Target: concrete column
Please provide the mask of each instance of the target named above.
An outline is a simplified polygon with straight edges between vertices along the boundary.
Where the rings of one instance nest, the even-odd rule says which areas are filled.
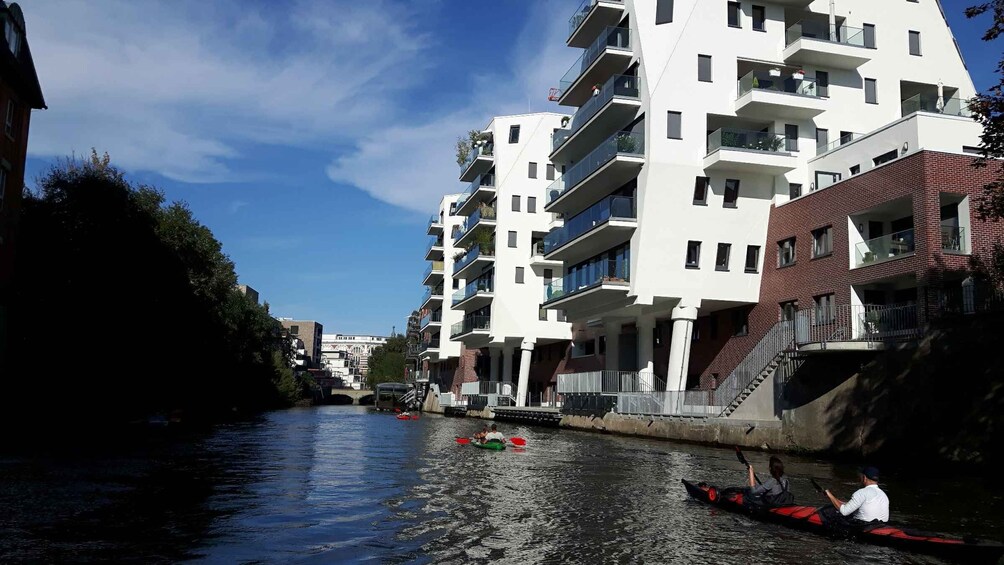
[[[608,322],[604,324],[606,345],[605,346],[605,369],[609,371],[615,371],[619,370],[619,337],[621,333],[621,324],[618,322]]]
[[[516,399],[516,407],[522,407],[526,406],[526,401],[531,361],[531,355],[536,341],[528,340],[524,340],[521,345],[521,358]]]
[[[654,371],[654,351],[653,336],[656,325],[655,316],[639,316],[636,322],[636,326],[638,334],[637,338],[638,356],[639,385],[642,390],[652,390]]]
[[[688,306],[678,306],[673,309],[671,316],[673,325],[667,376],[667,391],[680,391],[685,390],[688,373],[690,352],[692,342],[693,324],[697,317],[697,308]]]
[[[502,350],[502,382],[508,383],[512,383],[513,379],[513,347],[508,346],[504,346]]]
[[[499,382],[499,360],[500,350],[496,348],[489,348],[490,362],[489,380],[492,382]]]

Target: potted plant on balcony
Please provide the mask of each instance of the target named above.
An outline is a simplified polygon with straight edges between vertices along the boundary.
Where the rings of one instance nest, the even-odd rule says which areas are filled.
[[[568,116],[562,116],[560,124],[562,129],[568,128],[567,127],[570,121],[570,117]]]
[[[628,132],[621,132],[617,138],[617,151],[620,153],[635,153],[637,146],[637,140]]]
[[[467,249],[461,249],[455,253],[453,257],[454,264],[460,261],[465,257],[467,253]]]
[[[804,74],[804,70],[800,69],[798,69],[792,73],[792,78],[795,80],[803,80],[805,76]]]

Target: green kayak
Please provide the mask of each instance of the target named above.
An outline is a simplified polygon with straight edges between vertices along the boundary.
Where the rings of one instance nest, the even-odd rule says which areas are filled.
[[[493,442],[481,443],[475,440],[470,444],[478,448],[498,451],[505,450],[506,446],[504,443],[498,442]]]

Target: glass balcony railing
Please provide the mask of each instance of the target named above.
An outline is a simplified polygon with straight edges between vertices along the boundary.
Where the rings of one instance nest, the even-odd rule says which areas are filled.
[[[786,46],[790,45],[800,38],[806,38],[861,47],[865,47],[864,29],[838,25],[835,29],[835,36],[831,38],[830,29],[828,22],[802,21],[786,29]]]
[[[621,283],[630,281],[628,257],[622,259],[606,259],[594,261],[575,269],[561,278],[544,285],[544,294],[543,299],[545,303],[583,291],[603,283]]]
[[[721,128],[708,136],[708,155],[722,148],[728,148],[770,152],[785,152],[785,136],[767,132],[754,131],[731,128]]]
[[[580,57],[569,69],[562,78],[559,84],[559,88],[563,93],[567,91],[607,48],[613,48],[627,50],[632,49],[630,29],[625,28],[609,26],[604,29],[593,43],[585,49]]]
[[[620,97],[636,99],[640,99],[640,80],[637,76],[623,75],[614,75],[590,99],[577,110],[573,117],[569,128],[556,131],[552,138],[552,152],[558,148],[587,122],[614,97]]]
[[[464,162],[461,164],[460,169],[462,173],[467,170],[476,159],[480,156],[486,156],[490,157],[493,156],[493,143],[487,143],[483,145],[476,146],[470,150]]]
[[[576,31],[582,23],[588,16],[592,9],[597,3],[598,0],[583,0],[582,2],[574,14],[569,20],[569,27],[568,36],[571,37]],[[612,3],[623,3],[623,0],[603,0]]]
[[[551,231],[544,239],[544,254],[549,253],[563,246],[569,242],[613,218],[635,219],[636,215],[633,198],[624,196],[610,196],[596,203],[589,208],[566,221],[563,227]]]
[[[478,279],[466,284],[464,288],[454,293],[452,304],[456,305],[480,293],[490,293],[494,292],[494,280],[492,276]]]
[[[494,174],[492,173],[485,173],[475,178],[457,201],[456,208],[460,209],[473,194],[482,187],[487,187],[494,188],[495,183]]]
[[[440,284],[428,289],[425,293],[423,297],[422,304],[426,303],[429,300],[434,296],[442,296],[444,287]]]
[[[855,266],[861,266],[894,258],[915,251],[914,229],[909,229],[861,242],[856,245],[856,257]]]
[[[599,144],[599,146],[566,171],[564,175],[555,180],[547,189],[548,203],[552,202],[569,190],[573,188],[603,165],[618,155],[637,156],[644,156],[644,134],[640,132],[619,132]]]
[[[440,236],[434,236],[429,239],[426,247],[427,251],[435,247],[443,247],[443,238]]]
[[[439,349],[440,345],[440,340],[437,336],[436,338],[424,341],[422,343],[420,347],[420,352],[424,352],[430,349]]]
[[[435,311],[429,313],[422,317],[420,323],[420,327],[424,327],[429,325],[431,323],[442,322],[442,311]]]
[[[474,229],[483,220],[496,220],[496,212],[495,208],[486,204],[482,204],[475,212],[468,217],[464,224],[463,229],[458,231],[454,237],[454,241],[458,241],[467,233]]]
[[[531,257],[544,255],[545,244],[544,241],[538,241],[533,244],[531,253]]]
[[[429,225],[437,225],[442,224],[442,221],[439,215],[435,215],[431,216],[429,221]]]
[[[958,253],[962,253],[966,252],[965,228],[959,227],[942,226],[941,231],[942,249],[946,251],[950,251]]]
[[[863,136],[863,134],[852,132],[845,132],[835,141],[823,144],[824,143],[817,143],[817,155],[821,155],[839,147]]]
[[[482,253],[482,246],[478,245],[475,245],[468,251],[460,261],[454,264],[454,273],[458,272],[482,255],[486,257],[492,257],[494,254],[494,246],[484,248]]]
[[[427,278],[434,272],[442,272],[444,269],[444,261],[432,261],[430,265],[426,270],[423,276],[423,281]]]
[[[738,96],[741,97],[752,90],[777,92],[819,98],[815,79],[806,77],[797,78],[797,74],[789,72],[784,76],[784,71],[775,70],[773,71],[752,71],[740,78]]]
[[[491,325],[490,316],[469,316],[451,326],[451,337],[457,336],[475,331],[485,331],[490,330]]]
[[[904,117],[916,112],[934,113],[964,117],[972,117],[972,113],[969,100],[956,97],[945,98],[934,95],[928,95],[918,94],[901,102],[901,115]]]

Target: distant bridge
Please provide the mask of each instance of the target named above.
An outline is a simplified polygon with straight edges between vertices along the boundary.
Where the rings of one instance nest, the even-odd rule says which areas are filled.
[[[338,388],[335,386],[341,379],[323,378],[314,378],[320,388],[321,398],[325,403],[347,405],[373,405],[375,400],[374,391],[365,389],[359,390],[348,388]]]

